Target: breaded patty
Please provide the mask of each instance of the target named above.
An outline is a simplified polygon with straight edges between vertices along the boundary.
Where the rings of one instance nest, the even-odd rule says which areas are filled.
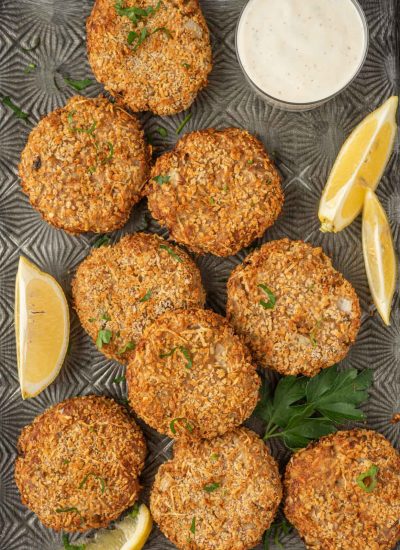
[[[303,242],[284,239],[267,243],[252,253],[232,273],[228,282],[227,316],[238,334],[242,335],[260,364],[274,369],[284,375],[298,375],[314,376],[321,370],[344,358],[355,340],[359,329],[361,313],[358,297],[352,285],[338,272],[333,268],[331,260],[320,249]]]
[[[18,456],[15,467],[15,480],[21,494],[22,502],[36,514],[44,525],[55,530],[65,530],[71,532],[81,532],[94,528],[105,527],[136,501],[140,488],[138,478],[143,467],[146,454],[146,444],[140,429],[124,409],[111,399],[92,395],[69,399],[50,408],[23,429],[18,442]]]
[[[141,197],[143,187],[148,177],[150,154],[139,120],[103,98],[87,99],[76,95],[69,100],[65,107],[56,110],[44,117],[32,131],[22,154],[19,170],[23,189],[32,204],[46,221],[71,233],[112,231],[123,226],[129,217],[132,207]]]
[[[159,222],[167,227],[173,239],[186,245],[199,254],[210,253],[223,257],[234,254],[260,236],[274,223],[281,210],[284,200],[281,185],[281,179],[260,141],[246,131],[234,127],[220,131],[213,129],[202,130],[185,135],[178,143],[173,151],[167,153],[158,158],[151,172],[148,201],[150,211]]]
[[[144,233],[137,233],[122,238],[116,245],[94,249],[78,268],[72,286],[75,307],[84,328],[106,356],[126,364],[133,357],[133,351],[144,329],[163,313],[171,309],[203,307],[205,299],[205,294],[202,286],[200,272],[194,263],[184,251],[158,236]]]
[[[373,431],[363,430],[351,430],[338,432],[323,438],[298,452],[291,458],[285,474],[285,513],[287,518],[297,529],[305,541],[308,548],[328,550],[391,550],[400,539],[400,457],[388,441],[381,435]]]
[[[152,515],[163,533],[181,550],[248,550],[260,542],[263,532],[271,525],[282,497],[281,483],[277,464],[260,438],[254,433],[244,428],[239,428],[215,439],[209,440],[181,440],[174,445],[174,458],[160,467],[155,479],[150,501]]]
[[[240,425],[253,411],[257,402],[260,381],[247,349],[225,319],[213,312],[198,309],[167,312],[146,329],[127,368],[127,379],[131,406],[150,426],[171,437],[189,436],[211,438],[224,433]]]
[[[96,0],[93,10],[87,21],[87,45],[89,61],[96,77],[117,100],[128,106],[134,111],[151,111],[160,115],[171,115],[186,109],[191,105],[200,89],[207,85],[207,79],[212,67],[212,56],[208,29],[197,0]]]

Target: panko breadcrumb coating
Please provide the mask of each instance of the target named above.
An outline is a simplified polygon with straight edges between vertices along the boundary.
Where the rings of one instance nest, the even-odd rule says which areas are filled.
[[[179,440],[174,446],[174,458],[159,467],[151,494],[150,504],[152,515],[163,533],[181,550],[248,550],[254,547],[261,539],[263,533],[272,523],[282,496],[281,483],[277,464],[262,440],[254,433],[244,428],[239,428],[215,439],[209,440]]]
[[[275,222],[281,210],[284,199],[281,187],[281,178],[260,141],[246,131],[234,127],[223,130],[207,129],[185,135],[177,144],[174,150],[159,157],[152,169],[150,183],[148,187],[148,204],[153,217],[168,228],[171,238],[186,245],[198,254],[211,253],[218,256],[226,256],[234,254],[260,236]]]
[[[381,435],[373,431],[365,430],[349,430],[327,436],[296,453],[290,460],[285,476],[285,513],[287,518],[297,529],[305,541],[307,548],[329,550],[391,550],[400,539],[400,457],[388,441]],[[372,477],[365,474],[372,473]]]
[[[78,268],[72,286],[75,307],[84,328],[105,355],[125,364],[132,358],[134,349],[145,328],[164,312],[174,309],[200,307],[204,306],[205,294],[202,286],[200,272],[187,253],[156,235],[137,233],[123,238],[115,245],[94,249]]]
[[[115,98],[135,111],[151,111],[160,115],[171,115],[186,109],[191,105],[200,89],[207,85],[207,79],[212,67],[212,55],[208,29],[197,0],[96,0],[93,10],[87,21],[87,45],[89,61],[96,77]]]
[[[157,430],[172,437],[182,436],[212,438],[222,434],[240,425],[252,413],[258,400],[260,381],[247,349],[225,319],[213,312],[198,309],[167,312],[146,329],[127,369],[127,379],[131,406],[148,424]]]
[[[76,95],[69,100],[65,107],[56,110],[44,117],[32,131],[22,155],[19,170],[23,189],[32,204],[48,223],[72,233],[91,232],[108,232],[122,227],[128,219],[132,208],[141,198],[143,187],[148,177],[150,152],[138,119],[103,98],[87,99]]]
[[[124,408],[110,399],[93,395],[69,399],[50,408],[23,429],[18,442],[18,456],[15,467],[15,479],[24,504],[32,510],[47,528],[72,532],[83,532],[93,528],[105,527],[137,500],[140,488],[138,477],[142,470],[146,454],[146,444],[140,429]]]
[[[252,253],[232,273],[228,282],[227,316],[238,334],[242,335],[260,364],[274,369],[284,375],[298,375],[314,376],[323,368],[329,367],[346,356],[350,346],[355,340],[360,326],[361,311],[357,295],[351,284],[333,268],[331,260],[320,249],[303,242],[284,239],[267,243]]]

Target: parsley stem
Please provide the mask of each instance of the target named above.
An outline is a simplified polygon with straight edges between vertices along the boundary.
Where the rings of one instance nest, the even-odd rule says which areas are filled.
[[[267,426],[265,433],[265,436],[269,436],[271,434],[275,433],[279,428],[279,426],[275,424],[275,426],[271,420]],[[273,426],[272,428],[270,427]]]
[[[271,438],[278,437],[282,437],[284,434],[284,432],[273,433],[272,430],[271,432],[264,435],[263,440],[265,441]]]

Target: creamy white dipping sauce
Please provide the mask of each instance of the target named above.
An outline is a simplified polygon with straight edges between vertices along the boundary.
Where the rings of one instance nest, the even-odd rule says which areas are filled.
[[[362,17],[351,0],[250,0],[242,13],[237,32],[237,43],[238,55],[244,70],[252,82],[268,95],[285,102],[296,103],[305,103],[316,102],[329,97],[343,88],[357,72],[364,58],[367,42],[367,37]]]

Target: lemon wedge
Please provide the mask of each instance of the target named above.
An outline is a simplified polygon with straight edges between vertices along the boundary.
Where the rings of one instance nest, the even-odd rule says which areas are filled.
[[[363,253],[369,285],[374,302],[385,324],[389,326],[390,320],[391,306],[396,284],[397,274],[397,261],[389,222],[385,212],[377,197],[373,191],[367,190],[365,196],[362,227]]]
[[[94,539],[86,539],[82,541],[76,542],[70,545],[64,543],[64,547],[76,548],[83,548],[86,550],[141,550],[145,544],[152,529],[152,520],[150,512],[146,505],[141,504],[134,515],[130,514],[116,524],[115,528],[111,530],[103,529],[97,532]]]
[[[23,399],[34,397],[44,389],[56,378],[62,366],[67,351],[69,339],[69,313],[67,301],[61,287],[53,277],[43,272],[24,257],[20,257],[16,281],[15,304],[15,321],[18,371],[22,396]]]
[[[321,232],[337,232],[348,226],[358,215],[362,209],[366,189],[375,190],[383,174],[393,149],[395,138],[397,133],[396,114],[398,103],[398,97],[394,96],[389,99],[379,108],[366,117],[353,131],[343,146],[336,160],[321,198],[318,215],[321,222]]]

